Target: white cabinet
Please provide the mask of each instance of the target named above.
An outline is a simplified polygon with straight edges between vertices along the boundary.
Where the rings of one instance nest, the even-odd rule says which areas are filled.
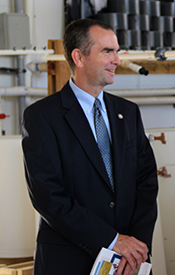
[[[147,129],[146,132],[148,137],[150,133],[153,137],[159,137],[163,132],[165,136],[166,143],[164,145],[160,140],[156,140],[150,141],[154,151],[157,163],[158,170],[160,174],[158,177],[159,181],[159,192],[158,196],[159,210],[159,215],[154,235],[153,242],[153,267],[155,265],[155,271],[158,263],[163,266],[164,259],[163,258],[163,253],[165,255],[167,275],[175,275],[175,128],[166,128],[162,129]],[[162,275],[166,274],[166,273],[162,272],[153,272],[157,275]],[[162,261],[160,258],[161,254],[162,256]],[[162,239],[160,238],[162,234]],[[160,249],[161,242],[162,244]],[[156,260],[159,259],[159,261]]]
[[[25,177],[21,144],[21,136],[2,136],[0,139],[0,153],[1,151],[0,160],[0,220],[0,258],[19,258],[32,257],[35,249],[35,213],[31,203],[28,195]]]

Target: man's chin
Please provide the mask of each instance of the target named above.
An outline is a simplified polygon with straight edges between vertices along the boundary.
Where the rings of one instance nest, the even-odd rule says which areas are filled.
[[[112,78],[105,79],[105,81],[101,82],[102,85],[100,86],[106,87],[104,86],[110,85],[114,83],[114,77],[110,77]]]
[[[114,76],[113,79],[107,81],[105,86],[110,85],[114,83]]]

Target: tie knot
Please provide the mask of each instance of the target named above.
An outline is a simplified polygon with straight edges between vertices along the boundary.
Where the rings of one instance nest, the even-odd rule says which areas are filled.
[[[99,99],[97,97],[94,102],[94,108],[96,109],[100,109],[101,105],[101,103]]]

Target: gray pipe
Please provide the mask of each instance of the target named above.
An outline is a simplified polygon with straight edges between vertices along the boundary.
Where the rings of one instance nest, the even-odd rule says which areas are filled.
[[[24,68],[24,56],[18,56],[17,59],[17,64],[19,72],[18,75],[18,86],[25,86],[25,78],[23,70]],[[23,112],[26,106],[25,101],[25,96],[21,96],[20,98],[19,96],[19,131],[21,134],[21,124]],[[23,13],[22,0],[14,0],[15,8],[15,12],[18,13]]]
[[[14,0],[15,8],[15,12],[18,13],[23,13],[22,0]]]

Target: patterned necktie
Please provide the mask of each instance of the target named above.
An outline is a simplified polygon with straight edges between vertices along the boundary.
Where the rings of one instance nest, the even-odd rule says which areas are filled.
[[[113,192],[114,191],[113,172],[112,160],[111,151],[111,146],[108,132],[104,121],[100,110],[101,104],[100,100],[97,98],[96,97],[94,104],[94,121],[95,129],[97,137],[98,146],[102,156],[103,161],[105,165],[108,176],[112,187]]]

